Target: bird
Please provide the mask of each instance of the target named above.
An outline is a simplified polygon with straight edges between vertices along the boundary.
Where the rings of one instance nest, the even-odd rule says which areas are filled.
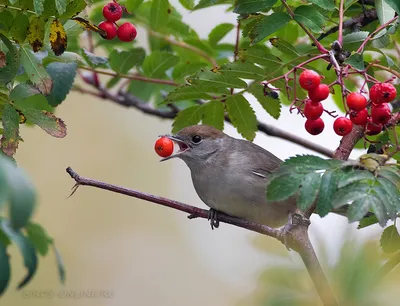
[[[205,125],[186,126],[174,135],[163,135],[176,143],[180,147],[177,152],[160,160],[164,161],[179,157],[189,167],[194,188],[200,198],[210,209],[211,227],[218,227],[218,212],[275,228],[283,226],[287,223],[290,216],[298,211],[296,207],[296,198],[292,197],[280,202],[271,202],[266,199],[266,188],[273,172],[278,169],[282,162],[277,156],[250,141],[234,138],[211,126]]]

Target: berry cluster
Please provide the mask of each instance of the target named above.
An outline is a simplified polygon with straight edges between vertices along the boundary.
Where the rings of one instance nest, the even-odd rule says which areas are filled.
[[[391,110],[388,103],[394,100],[397,94],[395,87],[391,84],[387,83],[377,83],[371,87],[370,91],[369,102],[365,96],[357,92],[353,92],[347,95],[346,102],[348,109],[349,118],[343,117],[336,118],[333,125],[333,129],[337,135],[344,136],[350,133],[354,124],[364,126],[366,135],[377,135],[382,131],[383,127],[391,118]],[[311,70],[305,70],[300,74],[299,81],[300,86],[308,91],[308,97],[305,101],[303,113],[307,120],[305,124],[305,128],[311,135],[318,135],[323,131],[325,126],[324,121],[320,118],[324,110],[320,101],[325,100],[329,95],[329,87],[325,84],[321,84],[321,79],[319,74]],[[368,108],[371,104],[369,113]]]
[[[121,41],[126,42],[130,42],[134,40],[137,34],[136,28],[131,22],[126,22],[119,26],[116,23],[116,21],[120,20],[123,14],[123,11],[127,12],[125,8],[119,4],[115,1],[109,3],[104,6],[102,11],[103,15],[106,20],[101,22],[98,27],[106,32],[106,36],[102,37],[108,40],[112,40],[117,36]]]

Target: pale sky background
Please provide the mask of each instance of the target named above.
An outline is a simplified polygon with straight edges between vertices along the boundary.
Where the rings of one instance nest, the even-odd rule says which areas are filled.
[[[69,165],[81,175],[167,197],[205,208],[193,189],[189,170],[181,160],[160,163],[152,148],[158,135],[170,132],[172,122],[144,115],[133,109],[129,109],[73,92],[55,113],[67,123],[68,135],[65,139],[52,138],[40,129],[22,127],[21,134],[25,141],[20,144],[16,158],[33,179],[39,194],[39,203],[34,220],[41,223],[55,240],[65,262],[67,270],[67,283],[65,287],[59,286],[53,255],[41,260],[37,276],[24,292],[17,292],[14,288],[23,275],[22,259],[16,249],[12,249],[12,283],[3,300],[4,305],[60,305],[110,306],[133,305],[193,306],[208,305],[226,306],[235,304],[254,290],[259,272],[268,265],[280,262],[253,246],[256,234],[224,224],[212,232],[206,220],[188,220],[185,214],[142,201],[88,187],[81,187],[73,197],[66,199],[74,183],[64,171]],[[347,220],[341,217],[330,215],[322,219],[313,216],[310,231],[311,239],[318,245],[317,239],[322,238],[329,251],[329,263],[333,265],[342,239],[353,235],[356,225],[347,225]],[[304,129],[304,119],[283,109],[281,118],[276,122],[252,99],[259,120],[277,125],[300,136],[317,142],[333,150],[337,147],[340,137],[334,134],[332,127],[333,119],[324,115],[326,129],[320,136],[310,136]],[[222,22],[235,22],[236,14],[224,14],[225,5],[184,14],[184,20],[191,25],[205,38],[213,27]],[[303,148],[280,139],[258,134],[254,141],[282,159],[296,154],[313,153]],[[65,298],[56,295],[66,291],[76,292],[92,289],[100,295],[102,291],[112,294],[112,298]],[[356,232],[355,244],[379,233],[379,227]],[[284,246],[265,236],[265,249],[285,251]],[[48,291],[54,294],[51,298],[38,298],[31,295]],[[226,124],[225,132],[239,138],[235,129]],[[302,264],[297,256],[291,252],[290,260]],[[335,109],[334,103],[326,101],[328,108]],[[233,32],[224,40],[233,42]],[[138,40],[144,40],[145,36],[139,31]],[[177,1],[170,2],[180,8]],[[360,153],[354,152],[353,158]]]

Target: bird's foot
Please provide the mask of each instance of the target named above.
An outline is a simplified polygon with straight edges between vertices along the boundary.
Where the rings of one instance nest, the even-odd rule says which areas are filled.
[[[296,227],[303,226],[304,226],[308,227],[310,224],[310,220],[302,214],[300,213],[290,213],[288,219],[288,223],[280,229],[277,237],[286,247],[289,251],[291,249],[290,246],[292,244],[293,234],[292,234]]]
[[[214,228],[218,228],[219,227],[218,212],[218,211],[212,208],[208,211],[208,218],[206,218],[210,221],[211,229],[214,230]]]

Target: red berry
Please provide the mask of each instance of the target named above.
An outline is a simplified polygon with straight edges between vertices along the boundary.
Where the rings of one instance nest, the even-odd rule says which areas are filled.
[[[299,83],[302,88],[306,90],[309,90],[317,87],[320,83],[320,75],[316,72],[312,70],[305,70],[300,74],[299,79]]]
[[[381,133],[382,129],[383,129],[383,125],[381,124],[377,124],[371,121],[373,120],[369,119],[367,123],[365,131],[367,135],[376,135],[380,133]]]
[[[396,89],[392,84],[388,83],[380,83],[373,85],[370,90],[370,100],[375,104],[387,103],[393,101],[396,97],[397,93]]]
[[[367,99],[362,95],[360,93],[354,92],[352,93],[350,93],[347,97],[347,104],[350,109],[356,111],[361,111],[366,108],[367,103]]]
[[[118,28],[117,35],[120,40],[125,42],[129,42],[134,40],[137,34],[137,32],[136,28],[133,24],[129,22],[125,22]]]
[[[351,111],[350,114],[350,119],[354,124],[363,126],[366,125],[368,117],[368,111],[365,109],[362,110],[358,112],[354,111]]]
[[[102,12],[105,19],[112,22],[118,21],[122,16],[123,12],[121,7],[118,3],[110,2],[104,6]]]
[[[154,148],[157,154],[162,157],[167,157],[171,155],[173,151],[174,146],[173,141],[166,137],[162,137],[156,141],[155,146]]]
[[[319,118],[315,120],[306,120],[305,124],[305,128],[309,134],[310,133],[312,135],[317,135],[321,133],[324,129],[325,125],[324,126],[324,121],[320,118]]]
[[[371,117],[373,122],[377,124],[385,124],[390,120],[391,116],[391,111],[389,105],[386,103],[381,103],[383,104],[374,105],[372,106],[371,111]]]
[[[102,37],[108,40],[112,40],[117,34],[117,30],[116,27],[112,22],[108,21],[102,21],[98,26],[99,28],[103,30],[107,33],[105,37],[104,36]]]
[[[352,121],[350,119],[343,117],[338,117],[334,122],[333,128],[336,134],[340,136],[344,136],[350,133],[352,129],[353,125]]]
[[[308,95],[310,99],[314,102],[317,102],[325,100],[329,95],[330,93],[328,85],[324,84],[320,84],[314,89],[308,91]]]
[[[311,100],[307,100],[305,104],[304,109],[303,111],[306,118],[311,120],[315,120],[319,118],[322,114],[324,109],[321,103],[319,102],[312,102]]]

